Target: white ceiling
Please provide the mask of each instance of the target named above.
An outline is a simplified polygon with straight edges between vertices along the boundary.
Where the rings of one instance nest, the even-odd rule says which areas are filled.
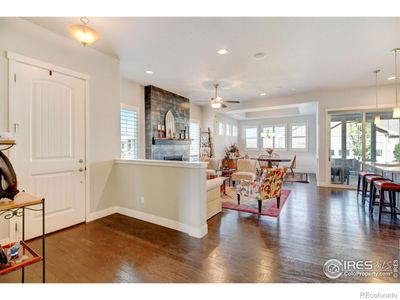
[[[101,33],[101,39],[92,46],[105,53],[119,58],[121,63],[121,75],[125,78],[138,82],[144,85],[152,84],[188,97],[194,102],[201,102],[213,96],[213,82],[221,83],[220,97],[245,101],[262,99],[261,92],[267,92],[266,103],[268,98],[312,91],[348,87],[374,85],[373,69],[382,68],[380,83],[387,83],[386,77],[393,75],[394,70],[392,48],[400,47],[400,18],[206,18],[115,18],[90,18],[90,25]],[[79,22],[78,18],[41,18],[35,17],[28,20],[63,35],[68,36],[66,28],[68,24]],[[266,58],[262,60],[254,60],[253,55],[258,52],[266,52]],[[230,50],[227,55],[216,54],[221,47]],[[155,74],[147,75],[145,70],[151,70]],[[234,104],[229,107],[234,109]]]
[[[298,116],[311,115],[316,114],[318,107],[317,102],[296,103],[298,104],[287,105],[269,106],[266,100],[266,103],[264,107],[259,107],[251,109],[232,109],[223,113],[235,119],[240,120],[263,119],[269,118],[292,117]]]

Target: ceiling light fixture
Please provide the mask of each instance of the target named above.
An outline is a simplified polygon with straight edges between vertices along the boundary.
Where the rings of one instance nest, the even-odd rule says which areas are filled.
[[[148,70],[144,72],[147,74],[153,74],[153,71]]]
[[[381,71],[378,69],[373,71],[375,74],[375,82],[376,106],[376,113],[374,119],[374,124],[376,125],[380,124],[381,120],[378,109],[378,73]]]
[[[396,106],[393,110],[393,118],[400,118],[400,108],[398,105],[398,82],[397,65],[397,53],[400,49],[400,48],[395,48],[393,50],[395,54],[395,76],[396,80],[395,85],[396,105]]]
[[[212,108],[221,108],[222,105],[221,102],[212,102],[211,105]]]
[[[84,46],[90,45],[91,44],[98,40],[100,36],[98,32],[92,28],[87,25],[89,22],[89,18],[85,17],[80,18],[82,24],[75,24],[68,26],[69,33],[78,41]]]
[[[394,76],[390,77],[388,77],[387,80],[393,80],[397,78]]]
[[[265,58],[266,56],[266,54],[262,52],[258,52],[260,53],[255,53],[253,56],[255,59],[260,60]]]
[[[221,49],[217,51],[218,54],[223,55],[228,53],[228,50],[226,49]]]
[[[264,92],[259,94],[261,95],[259,96],[266,96],[266,93]]]

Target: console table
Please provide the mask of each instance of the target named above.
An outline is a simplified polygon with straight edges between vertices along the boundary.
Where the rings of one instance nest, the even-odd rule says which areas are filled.
[[[20,242],[19,256],[27,256],[26,260],[14,264],[10,264],[4,268],[0,269],[0,276],[17,270],[22,269],[22,283],[25,283],[25,267],[38,262],[42,261],[42,282],[45,283],[45,198],[36,197],[24,192],[20,192],[15,196],[14,200],[7,200],[7,199],[0,201],[0,216],[4,216],[4,219],[9,220],[15,217],[22,217],[22,239]],[[25,243],[25,214],[26,210],[35,211],[41,211],[42,215],[42,233],[41,237],[42,241],[42,255],[40,255]],[[7,250],[15,244],[13,243],[3,246],[3,249]],[[41,205],[41,208],[32,208],[36,205]]]

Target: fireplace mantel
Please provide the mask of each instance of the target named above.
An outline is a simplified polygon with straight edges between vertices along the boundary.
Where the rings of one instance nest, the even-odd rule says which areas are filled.
[[[153,141],[153,145],[190,145],[192,140],[190,139],[154,139]]]

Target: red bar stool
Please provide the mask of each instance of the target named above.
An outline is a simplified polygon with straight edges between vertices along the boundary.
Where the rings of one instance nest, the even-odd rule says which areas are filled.
[[[397,214],[400,214],[400,210],[396,207],[396,193],[400,191],[400,184],[397,184],[390,181],[382,181],[378,180],[373,183],[375,184],[374,185],[375,191],[379,191],[380,195],[379,200],[379,215],[378,222],[380,223],[381,221],[382,213],[389,213],[393,216],[391,217],[396,217]],[[385,202],[385,192],[388,192],[389,196],[389,203]],[[385,207],[389,207],[391,211],[384,211],[383,208]],[[371,214],[373,211],[373,204],[371,207]]]
[[[359,172],[358,177],[357,194],[358,195],[361,191],[360,186],[361,182],[363,187],[364,185],[364,180],[365,176],[370,175],[374,175],[379,176],[379,175],[374,173],[368,172]]]
[[[362,204],[366,203],[365,202],[365,198],[367,197],[367,191],[369,186],[369,193],[370,203],[375,200],[374,196],[372,196],[376,194],[373,194],[374,182],[378,180],[383,181],[391,181],[391,180],[381,176],[377,175],[368,175],[364,176],[364,181],[362,193]]]

